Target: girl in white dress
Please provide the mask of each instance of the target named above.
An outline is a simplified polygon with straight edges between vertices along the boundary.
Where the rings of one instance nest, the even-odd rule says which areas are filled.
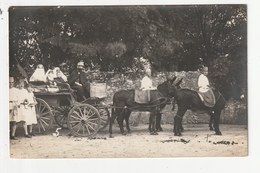
[[[37,119],[36,115],[35,106],[37,104],[36,100],[34,96],[34,93],[32,91],[32,85],[30,84],[29,83],[27,87],[28,93],[27,98],[28,102],[28,106],[27,110],[28,110],[26,117],[27,115],[27,121],[26,123],[29,128],[28,127],[29,131],[28,134],[32,136],[35,136],[33,132],[32,133],[33,128],[33,125],[37,124]]]
[[[18,101],[18,115],[17,122],[22,122],[22,124],[24,129],[25,135],[23,135],[27,138],[31,138],[31,137],[28,133],[27,129],[27,125],[26,123],[28,119],[28,92],[24,87],[24,79],[19,79],[18,92],[17,91]]]
[[[10,129],[11,127],[10,132],[11,132],[10,137],[11,140],[17,140],[17,138],[15,136],[17,126],[18,114],[18,89],[14,87],[14,79],[15,78],[11,77],[9,79],[9,115]]]

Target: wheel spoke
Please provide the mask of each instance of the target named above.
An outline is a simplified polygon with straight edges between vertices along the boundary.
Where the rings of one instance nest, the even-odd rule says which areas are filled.
[[[94,112],[86,118],[91,119],[91,117],[95,116],[97,114]]]
[[[88,124],[86,125],[89,127],[94,131],[96,130],[91,126]]]
[[[46,110],[46,108],[43,104],[43,108],[41,107],[39,107],[43,109],[40,109],[40,114]],[[48,111],[48,110],[47,109],[47,111]]]
[[[87,124],[83,125],[85,126],[88,132],[89,135],[91,133],[89,129]]]
[[[92,118],[90,119],[87,120],[94,121],[100,119],[98,118]]]
[[[76,130],[77,134],[80,130],[82,126],[81,122],[80,124],[79,122],[80,125],[77,131]]]
[[[83,126],[81,125],[83,129],[83,136],[85,133],[85,126]]]
[[[80,117],[76,117],[72,115],[71,116],[72,118],[80,120],[81,118]]]
[[[49,115],[49,112],[45,112],[40,114],[42,118],[44,115]]]
[[[99,125],[98,124],[97,122],[89,122],[89,124],[95,125]]]
[[[80,107],[76,109],[80,110],[79,111],[80,115],[79,115],[81,118],[84,117],[84,113],[83,115],[82,111]]]
[[[41,126],[43,130],[44,131],[45,131],[44,124],[43,126],[42,121],[39,121]]]
[[[48,123],[42,119],[40,121],[44,123],[44,124],[48,126]]]
[[[71,127],[74,128],[80,124],[81,124],[80,121],[77,123],[73,123],[74,126]],[[70,124],[72,124],[71,122]]]
[[[50,120],[50,118],[48,117],[39,117],[41,118],[39,119]]]
[[[82,116],[80,116],[78,112],[77,112],[75,109],[73,113],[77,115],[81,120]]]

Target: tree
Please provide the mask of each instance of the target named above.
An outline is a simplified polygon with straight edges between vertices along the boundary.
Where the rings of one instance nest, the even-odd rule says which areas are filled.
[[[134,71],[132,64],[135,63],[136,58],[142,57],[148,60],[152,67],[156,71],[184,71],[196,70],[201,62],[199,59],[202,58],[204,64],[210,67],[210,75],[215,81],[220,81],[220,78],[234,78],[245,84],[246,79],[247,49],[247,9],[246,5],[199,5],[195,6],[110,6],[66,7],[62,6],[54,7],[12,7],[9,9],[10,15],[10,66],[17,63],[16,58],[22,66],[26,66],[29,60],[33,58],[37,63],[43,63],[47,69],[65,62],[71,67],[79,60],[83,60],[93,69],[98,69],[104,71]]]

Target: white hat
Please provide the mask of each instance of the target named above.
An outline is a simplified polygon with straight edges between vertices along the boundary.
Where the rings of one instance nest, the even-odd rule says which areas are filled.
[[[208,67],[204,66],[201,70],[202,71],[207,72],[208,71]]]
[[[39,69],[43,69],[44,67],[42,64],[38,64],[37,67]]]
[[[78,62],[77,66],[84,66],[84,62],[80,61],[81,62]]]

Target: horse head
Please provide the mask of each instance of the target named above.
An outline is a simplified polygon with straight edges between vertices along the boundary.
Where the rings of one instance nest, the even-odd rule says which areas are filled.
[[[182,82],[183,78],[181,78],[175,85],[176,88],[179,89],[181,88],[180,85]]]
[[[228,98],[232,97],[237,100],[242,100],[245,96],[241,87],[237,84],[235,80],[230,80],[228,81],[227,82],[226,87],[224,87],[220,90],[223,95],[225,95],[226,99],[230,99]]]
[[[240,100],[244,99],[245,96],[242,89],[236,82],[237,81],[232,81],[229,83],[231,87],[231,93],[233,98],[237,100]]]
[[[157,88],[163,96],[168,97],[173,97],[174,89],[174,88],[173,84],[177,77],[173,77],[175,78],[170,79],[172,78],[167,78],[167,80],[166,81],[159,85],[158,86]]]
[[[177,78],[178,77],[174,77],[171,81],[170,79],[170,83],[169,81],[170,85],[169,88],[170,88],[169,92],[170,90],[169,95],[172,97],[174,97],[174,93],[175,94],[177,90],[181,88],[180,85],[183,79],[182,77],[178,82],[177,81],[174,85],[174,83]]]

